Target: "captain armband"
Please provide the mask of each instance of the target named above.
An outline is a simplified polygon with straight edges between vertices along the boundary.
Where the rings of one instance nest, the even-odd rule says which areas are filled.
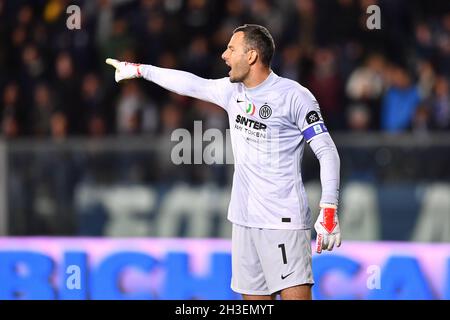
[[[306,120],[307,124],[301,131],[304,137],[305,141],[309,143],[311,139],[320,134],[328,132],[328,131],[325,125],[321,116],[318,112],[314,111],[310,111],[306,116]]]

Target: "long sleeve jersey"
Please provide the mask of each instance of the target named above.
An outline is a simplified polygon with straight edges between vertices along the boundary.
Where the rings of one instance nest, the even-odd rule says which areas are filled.
[[[228,219],[233,223],[251,227],[274,229],[310,229],[312,224],[311,217],[301,173],[301,164],[305,143],[309,143],[320,164],[320,177],[322,189],[321,203],[338,204],[340,160],[334,143],[323,121],[318,103],[310,91],[296,82],[279,76],[272,71],[266,79],[256,87],[248,88],[242,83],[231,83],[228,77],[214,80],[205,79],[183,71],[161,68],[149,65],[141,65],[140,70],[144,78],[157,84],[166,89],[179,94],[211,102],[221,107],[227,112],[229,119],[231,141],[234,159],[234,171],[231,197],[228,212]]]

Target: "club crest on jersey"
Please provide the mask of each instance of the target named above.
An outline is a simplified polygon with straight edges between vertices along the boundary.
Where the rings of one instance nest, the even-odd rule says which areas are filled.
[[[267,119],[271,116],[272,112],[272,111],[269,105],[265,104],[260,108],[259,112],[259,116],[263,119]]]
[[[247,105],[245,112],[250,115],[254,115],[254,114],[256,110],[256,108],[254,104],[249,102]]]

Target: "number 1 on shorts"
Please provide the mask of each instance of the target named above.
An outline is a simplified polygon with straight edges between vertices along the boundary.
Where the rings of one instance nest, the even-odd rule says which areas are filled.
[[[282,253],[283,263],[286,264],[287,264],[287,259],[286,255],[285,246],[284,244],[280,244],[277,246],[281,249]]]

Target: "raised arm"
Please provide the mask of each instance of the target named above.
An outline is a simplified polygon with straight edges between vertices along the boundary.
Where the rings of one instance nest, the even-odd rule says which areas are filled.
[[[127,79],[138,78],[142,78],[155,83],[168,90],[178,94],[195,98],[210,102],[218,105],[226,109],[229,96],[231,93],[232,86],[228,78],[224,78],[215,80],[201,78],[191,73],[178,70],[157,67],[150,65],[121,62],[117,60],[108,58],[105,62],[116,68],[115,77],[116,82]]]

